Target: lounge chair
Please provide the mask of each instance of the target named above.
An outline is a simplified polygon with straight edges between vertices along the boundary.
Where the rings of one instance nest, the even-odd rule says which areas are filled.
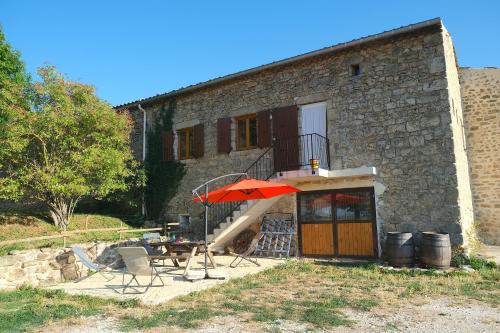
[[[230,267],[233,268],[237,267],[243,260],[245,260],[254,264],[257,266],[260,266],[256,259],[250,257],[255,251],[258,244],[258,243],[263,236],[263,234],[259,233],[257,233],[251,241],[247,250],[240,254],[235,253],[230,250],[229,255],[235,256],[235,259],[230,263]]]
[[[147,287],[142,293],[144,293],[152,286],[155,279],[158,278],[161,282],[161,286],[165,285],[158,271],[151,261],[146,251],[143,247],[122,247],[118,248],[118,252],[121,256],[126,266],[126,272],[124,271],[122,276],[123,292],[124,294],[126,289],[130,287],[131,283],[135,281],[137,285],[134,287]],[[150,276],[150,283],[147,285],[141,285],[137,279],[136,276]],[[125,273],[131,274],[132,278],[125,285]]]
[[[86,268],[96,272],[102,275],[105,279],[109,281],[113,279],[114,275],[110,272],[105,271],[110,268],[106,265],[98,263],[94,263],[88,256],[86,250],[81,247],[77,246],[73,246],[72,249],[73,253],[78,257],[81,262]],[[112,276],[111,277],[107,276],[106,276],[105,272]],[[82,277],[81,279],[76,280],[76,282],[82,281]]]
[[[146,241],[160,241],[161,239],[160,233],[156,232],[151,232],[153,233],[144,233],[143,235],[143,239]]]

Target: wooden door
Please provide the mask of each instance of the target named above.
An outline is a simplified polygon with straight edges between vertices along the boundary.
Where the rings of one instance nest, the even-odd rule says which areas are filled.
[[[363,188],[359,189],[350,189],[303,192],[298,195],[297,200],[299,228],[299,242],[300,252],[304,256],[374,257],[377,255],[377,245],[375,212],[373,188]]]
[[[333,256],[335,247],[334,242],[334,231],[332,211],[332,195],[328,192],[323,192],[319,193],[315,192],[313,193],[304,193],[300,195],[298,204],[300,227],[299,233],[301,254],[305,256]]]
[[[280,172],[278,171],[299,170],[299,154],[298,121],[298,107],[295,105],[274,109],[272,112],[273,134],[274,144],[274,163],[275,171]]]
[[[336,245],[337,243],[336,254],[339,256],[356,257],[374,257],[377,251],[376,246],[376,231],[373,189],[355,189],[353,190],[338,190],[333,193],[334,207],[335,207],[334,222],[336,234]]]

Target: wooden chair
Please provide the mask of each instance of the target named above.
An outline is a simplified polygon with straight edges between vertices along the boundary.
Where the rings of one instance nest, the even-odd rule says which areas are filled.
[[[247,249],[247,250],[240,254],[235,253],[230,250],[228,254],[235,257],[235,259],[231,262],[230,267],[233,268],[237,267],[243,260],[245,260],[254,264],[257,266],[261,266],[260,265],[257,261],[257,259],[251,258],[251,256],[255,251],[258,243],[263,236],[263,234],[259,232],[254,237],[250,243],[248,248]]]

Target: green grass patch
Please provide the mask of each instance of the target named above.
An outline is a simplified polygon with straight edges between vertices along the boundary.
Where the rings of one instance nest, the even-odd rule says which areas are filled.
[[[217,316],[233,316],[245,321],[252,321],[265,328],[279,329],[280,319],[305,324],[307,330],[326,329],[337,326],[348,326],[354,323],[342,313],[346,308],[358,311],[373,311],[378,307],[389,307],[397,312],[397,306],[404,306],[410,302],[416,302],[420,299],[445,297],[452,300],[462,301],[477,300],[495,306],[500,305],[500,269],[483,267],[474,273],[413,270],[387,271],[373,265],[357,267],[340,267],[299,260],[290,260],[281,265],[258,274],[230,280],[212,288],[174,299],[167,303],[149,307],[132,302],[117,302],[87,297],[71,296],[55,291],[47,292],[29,288],[10,293],[0,293],[0,331],[20,331],[48,322],[70,317],[87,316],[104,313],[113,313],[121,322],[121,328],[125,330],[147,330],[158,326],[166,330],[170,327],[195,328]],[[388,325],[387,329],[397,329]]]
[[[153,315],[149,315],[140,317],[129,316],[124,319],[122,325],[123,330],[148,329],[162,325],[173,326],[177,326],[183,328],[194,328],[199,327],[200,323],[215,316],[224,315],[224,312],[211,309],[207,306],[198,306],[193,308],[179,309],[172,309],[172,308],[159,311],[155,311]]]
[[[9,292],[0,292],[0,332],[23,332],[31,328],[38,327],[48,322],[53,321],[61,320],[65,318],[84,317],[105,313],[107,309],[114,308],[119,310],[137,306],[137,301],[117,301],[86,296],[71,296],[59,290],[44,290],[27,287],[23,287],[18,290]]]

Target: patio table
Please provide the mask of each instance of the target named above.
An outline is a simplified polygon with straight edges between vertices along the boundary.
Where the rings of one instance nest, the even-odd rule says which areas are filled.
[[[185,260],[189,258],[190,254],[195,247],[196,249],[195,255],[202,253],[206,250],[203,241],[184,241],[180,242],[172,241],[162,241],[158,242],[153,242],[149,244],[151,246],[156,249],[160,249],[164,247],[166,251],[164,255],[154,256],[150,256],[150,258],[162,260],[167,259],[171,259],[175,266],[179,267],[178,259]],[[216,268],[217,266],[211,251],[209,250],[207,254],[213,267]]]

